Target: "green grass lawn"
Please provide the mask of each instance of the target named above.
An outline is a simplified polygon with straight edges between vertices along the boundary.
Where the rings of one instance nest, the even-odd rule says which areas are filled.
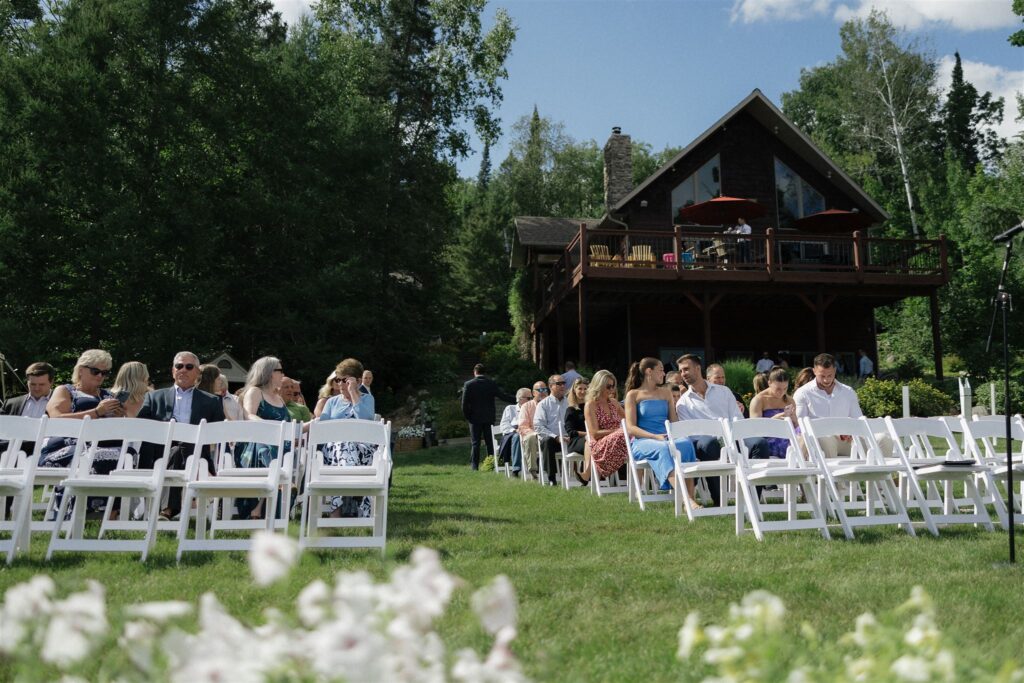
[[[0,589],[45,572],[67,589],[79,589],[88,577],[105,583],[113,621],[118,622],[118,605],[140,601],[195,598],[212,590],[233,614],[253,623],[268,605],[287,606],[314,577],[329,581],[338,570],[365,569],[382,579],[418,545],[437,548],[447,569],[466,580],[439,628],[451,650],[468,646],[484,652],[491,643],[468,606],[470,593],[501,572],[511,577],[520,601],[519,636],[513,647],[530,678],[552,681],[641,681],[686,679],[687,671],[675,658],[678,631],[690,609],[721,623],[729,605],[753,589],[767,589],[784,599],[794,624],[805,621],[832,638],[852,629],[854,618],[863,611],[886,612],[907,599],[912,585],[920,584],[936,599],[939,625],[961,659],[989,669],[1024,652],[1024,568],[1000,565],[1007,557],[1007,535],[965,528],[946,529],[938,539],[924,533],[913,539],[896,530],[858,530],[856,541],[824,541],[814,532],[772,534],[761,544],[750,534],[736,538],[732,518],[702,519],[693,525],[675,517],[670,505],[653,505],[644,513],[620,495],[599,499],[582,490],[552,489],[468,469],[468,446],[398,454],[390,507],[387,559],[372,550],[306,552],[290,579],[265,590],[252,585],[243,553],[191,554],[178,567],[174,562],[175,540],[164,534],[147,565],[128,555],[66,554],[45,563],[46,536],[35,535],[31,555],[0,571]],[[1024,533],[1018,532],[1018,543],[1024,555]]]

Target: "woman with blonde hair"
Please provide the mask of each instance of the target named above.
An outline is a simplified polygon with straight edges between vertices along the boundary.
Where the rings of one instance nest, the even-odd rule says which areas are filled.
[[[327,378],[325,383],[320,389],[318,393],[318,401],[313,412],[314,418],[320,418],[328,399],[341,393],[343,379],[339,377],[335,371],[333,371]]]
[[[626,382],[625,419],[634,458],[649,464],[662,489],[669,489],[675,485],[674,459],[669,444],[665,425],[666,419],[672,423],[678,420],[669,389],[664,386],[665,371],[662,362],[656,358],[648,357],[631,365]],[[694,446],[686,437],[673,442],[683,462],[696,462]],[[695,509],[701,508],[694,496],[694,483],[692,479],[685,479],[691,506]]]
[[[621,428],[621,421],[624,417],[624,412],[618,400],[617,381],[613,373],[607,370],[600,370],[595,375],[587,392],[587,399],[584,412],[590,439],[587,450],[583,472],[577,477],[583,485],[589,484],[595,468],[599,477],[607,477],[622,467],[628,459],[624,434]]]
[[[340,392],[327,400],[320,416],[320,420],[353,419],[373,420],[375,412],[375,400],[372,394],[364,394],[359,389],[363,368],[362,364],[354,358],[347,358],[338,363],[334,373],[340,387]],[[362,466],[371,465],[376,446],[370,444],[354,442],[335,442],[326,444],[323,451],[324,464],[331,466]],[[369,517],[371,513],[371,502],[369,497],[336,496],[330,499],[330,517]]]
[[[132,361],[121,365],[111,391],[112,395],[122,404],[126,417],[135,417],[141,408],[143,400],[149,389],[150,379],[147,365],[137,361]]]

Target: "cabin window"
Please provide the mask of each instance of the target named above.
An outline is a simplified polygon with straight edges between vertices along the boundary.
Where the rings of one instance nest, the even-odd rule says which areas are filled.
[[[778,214],[778,226],[784,228],[792,228],[794,220],[825,210],[824,196],[782,162],[775,158],[775,174]]]
[[[672,220],[676,222],[679,209],[688,206],[721,196],[720,157],[716,155],[672,190]]]

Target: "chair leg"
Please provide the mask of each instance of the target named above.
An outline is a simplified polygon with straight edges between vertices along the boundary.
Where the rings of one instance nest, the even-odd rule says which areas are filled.
[[[148,508],[147,528],[145,541],[146,545],[142,553],[141,560],[143,563],[147,560],[149,552],[155,547],[157,525],[159,517],[160,496],[159,489],[153,496]]]
[[[831,536],[827,527],[827,520],[821,507],[820,502],[814,494],[814,485],[809,482],[805,482],[802,486],[806,500],[811,506],[814,516],[822,522],[821,533],[825,540],[831,540]]]
[[[965,490],[974,503],[975,514],[984,518],[982,524],[987,531],[994,531],[988,512],[981,498],[980,493],[973,479],[965,479]]]
[[[927,529],[932,535],[937,537],[939,534],[938,528],[934,521],[928,502],[917,480],[911,477],[909,480],[909,492],[912,497],[919,502],[919,507]]]
[[[176,555],[176,562],[180,563],[183,551],[183,545],[188,536],[189,514],[181,514],[179,520],[178,547]],[[186,486],[183,492],[182,501],[182,510],[190,510],[194,496],[192,490]],[[199,515],[197,510],[197,531],[199,526]],[[160,498],[158,495],[157,499],[159,502]]]
[[[69,504],[70,498],[66,490],[65,494],[62,498],[56,517],[51,535],[51,539],[46,556],[48,562],[51,558],[64,522],[64,518],[67,512],[67,508]]]
[[[72,515],[71,539],[80,539],[84,537],[84,530],[86,515],[88,507],[88,496],[82,495],[76,495]]]

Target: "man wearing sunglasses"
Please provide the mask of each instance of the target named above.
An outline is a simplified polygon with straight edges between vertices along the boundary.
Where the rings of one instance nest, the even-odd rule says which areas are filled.
[[[137,417],[167,422],[174,418],[177,422],[197,424],[204,419],[208,422],[224,421],[223,403],[221,398],[195,388],[200,376],[199,361],[196,355],[188,351],[182,351],[175,355],[172,365],[173,387],[147,392]],[[176,445],[172,447],[167,465],[168,469],[184,469],[185,461],[192,452],[191,444]],[[150,469],[163,450],[154,444],[144,443],[139,451],[139,469]],[[167,506],[161,513],[169,518],[178,513],[181,499],[181,488],[170,487]],[[207,449],[203,450],[202,457],[207,460],[210,472],[215,474],[215,466]]]
[[[556,485],[557,457],[560,453],[561,445],[559,439],[559,425],[564,424],[567,407],[567,383],[562,375],[552,375],[549,379],[548,384],[550,391],[549,395],[538,404],[533,420],[534,428],[538,435],[539,447],[544,450],[546,460],[548,481],[552,485]]]
[[[463,387],[461,405],[464,416],[469,423],[472,443],[471,448],[471,469],[478,470],[480,458],[480,443],[483,442],[489,455],[493,455],[493,445],[489,428],[495,422],[495,397],[507,403],[514,403],[516,398],[502,390],[494,380],[486,376],[484,366],[478,362],[473,368],[474,378],[466,382]]]

